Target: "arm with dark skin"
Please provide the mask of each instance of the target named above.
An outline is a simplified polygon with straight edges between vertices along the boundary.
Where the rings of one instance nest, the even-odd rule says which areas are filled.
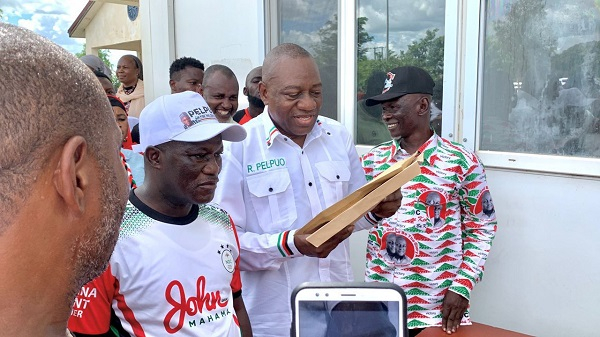
[[[238,296],[237,298],[234,298],[233,303],[234,309],[236,313],[242,335],[242,337],[251,337],[253,336],[252,332],[251,325],[243,300],[242,296]]]
[[[371,213],[381,218],[386,218],[390,217],[395,214],[401,205],[402,197],[401,190],[399,189],[386,197],[386,198],[379,203],[376,207],[371,210]]]
[[[461,320],[468,307],[469,301],[464,297],[452,291],[448,290],[445,295],[442,306],[442,330],[449,334],[456,332],[460,326]]]

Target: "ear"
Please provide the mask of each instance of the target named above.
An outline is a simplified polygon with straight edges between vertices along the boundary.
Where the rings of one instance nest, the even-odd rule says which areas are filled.
[[[425,115],[430,113],[430,101],[428,97],[424,96],[419,100],[418,105],[419,109],[418,111],[418,115],[420,116]]]
[[[246,96],[248,96],[248,89],[249,88],[245,87],[243,89],[243,94]]]
[[[163,153],[162,153],[160,149],[154,146],[148,146],[145,151],[144,153],[145,161],[145,166],[147,162],[151,167],[159,169],[161,166],[161,162]]]
[[[175,83],[176,83],[175,81],[171,79],[170,81],[169,79],[169,83],[171,90],[171,92],[174,93],[175,91]]]
[[[268,105],[268,94],[266,84],[262,81],[260,81],[259,84],[259,91],[261,99],[264,103],[266,105]]]
[[[85,203],[86,197],[89,197],[90,182],[94,173],[95,165],[95,160],[90,160],[92,159],[88,152],[87,143],[83,137],[79,136],[74,136],[68,140],[61,150],[59,160],[53,176],[53,182],[56,190],[63,200],[67,208],[77,214],[81,214],[85,209]]]
[[[203,94],[204,90],[203,85],[199,85],[199,89],[198,93],[200,93],[200,95],[204,97]]]

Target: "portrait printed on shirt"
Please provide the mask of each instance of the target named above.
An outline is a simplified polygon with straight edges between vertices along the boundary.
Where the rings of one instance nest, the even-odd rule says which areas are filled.
[[[381,248],[381,256],[386,262],[390,262],[397,265],[409,265],[415,254],[415,249],[414,242],[405,236],[390,230],[389,232],[383,234]]]
[[[419,196],[419,201],[426,206],[426,213],[429,220],[430,226],[433,229],[438,229],[442,227],[445,223],[446,215],[446,199],[444,195],[439,192],[434,190],[431,190],[424,193]]]
[[[488,189],[484,189],[480,194],[477,201],[474,212],[479,218],[484,219],[492,219],[496,217],[495,212],[494,205],[492,200],[491,195]]]

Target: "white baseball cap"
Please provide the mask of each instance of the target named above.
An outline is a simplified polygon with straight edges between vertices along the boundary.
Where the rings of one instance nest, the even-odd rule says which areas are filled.
[[[220,134],[223,140],[237,142],[244,140],[247,133],[241,125],[228,123],[219,123],[202,96],[196,92],[186,91],[185,92],[161,96],[146,106],[142,111],[139,117],[140,144],[134,147],[134,151],[144,152],[148,146],[154,146],[171,141],[196,142],[208,140]]]

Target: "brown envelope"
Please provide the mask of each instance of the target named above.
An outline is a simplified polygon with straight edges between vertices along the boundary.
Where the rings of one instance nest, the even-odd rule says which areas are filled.
[[[393,165],[365,185],[343,199],[334,204],[320,213],[303,227],[297,230],[296,234],[306,234],[313,233],[306,239],[317,248],[340,231],[349,225],[355,222],[366,213],[372,209],[390,194],[399,189],[400,187],[420,174],[420,168],[419,164],[423,162],[423,156],[417,152],[410,157]]]

